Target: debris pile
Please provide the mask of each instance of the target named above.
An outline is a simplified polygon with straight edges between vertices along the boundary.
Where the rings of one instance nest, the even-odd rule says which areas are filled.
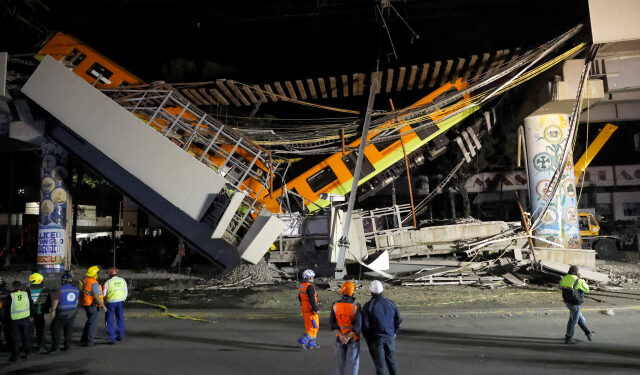
[[[240,289],[258,285],[262,285],[271,284],[282,281],[282,272],[273,264],[268,263],[264,258],[254,265],[247,263],[240,264],[222,278],[220,279],[211,279],[205,284],[198,288],[204,290],[225,289]]]
[[[599,272],[608,273],[611,285],[622,286],[625,284],[640,284],[640,264],[634,263],[611,262],[607,261],[606,263],[598,266],[597,268]]]

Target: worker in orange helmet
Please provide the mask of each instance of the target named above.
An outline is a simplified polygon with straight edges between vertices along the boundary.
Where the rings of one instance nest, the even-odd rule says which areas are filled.
[[[303,281],[298,290],[298,298],[301,304],[301,309],[305,325],[305,332],[297,341],[302,345],[304,349],[315,349],[319,347],[316,342],[316,338],[319,327],[319,320],[317,294],[314,285],[312,284],[316,273],[313,270],[307,269],[302,274]]]
[[[339,290],[342,295],[342,299],[333,304],[330,316],[330,324],[331,328],[336,334],[335,348],[337,361],[336,366],[336,374],[341,375],[354,375],[358,374],[359,364],[360,344],[359,335],[362,324],[361,308],[359,304],[355,303],[355,284],[351,281],[345,281]]]

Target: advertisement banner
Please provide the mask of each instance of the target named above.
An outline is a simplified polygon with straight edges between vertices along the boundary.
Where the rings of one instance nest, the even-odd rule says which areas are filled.
[[[37,262],[41,268],[56,270],[64,270],[65,259],[68,245],[66,236],[68,191],[65,184],[68,174],[66,167],[67,157],[66,151],[56,144],[46,142],[42,145],[41,190],[38,251]]]

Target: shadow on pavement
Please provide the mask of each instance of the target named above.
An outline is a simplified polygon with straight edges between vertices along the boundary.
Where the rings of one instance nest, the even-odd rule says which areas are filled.
[[[410,330],[400,330],[399,340],[405,340],[427,342],[467,347],[494,348],[509,350],[518,349],[553,353],[568,358],[562,359],[545,358],[533,355],[521,356],[512,354],[500,359],[509,361],[541,363],[573,366],[577,368],[587,367],[618,368],[631,368],[636,369],[640,368],[640,348],[630,348],[626,346],[612,344],[579,342],[575,345],[566,345],[563,338],[494,335],[488,334],[471,334],[436,331]],[[605,361],[598,360],[593,356],[614,356],[618,358]],[[618,357],[624,357],[632,362],[623,362]],[[581,358],[575,358],[574,354],[579,355]]]
[[[189,342],[199,344],[225,346],[223,350],[228,351],[233,350],[229,348],[269,351],[286,352],[296,352],[301,350],[299,346],[270,343],[252,342],[223,339],[211,337],[197,337],[147,331],[128,332],[128,336],[175,341]]]

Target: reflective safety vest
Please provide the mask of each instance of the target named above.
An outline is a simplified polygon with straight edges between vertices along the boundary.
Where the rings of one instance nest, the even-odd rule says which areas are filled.
[[[29,297],[27,293],[23,291],[18,291],[10,294],[11,298],[11,308],[10,312],[12,320],[17,320],[26,318],[30,316],[30,308]]]
[[[336,302],[333,306],[333,311],[338,325],[341,332],[346,335],[353,330],[353,324],[355,320],[358,306],[354,303],[342,302]],[[353,340],[358,340],[360,336],[355,335]]]
[[[30,290],[31,297],[31,301],[35,304],[45,304],[46,300],[49,295],[49,292],[47,288],[37,287],[31,287]]]
[[[44,287],[35,287],[31,286],[30,289],[31,301],[35,308],[35,313],[40,314],[44,313],[44,306],[49,296],[49,292],[48,288]]]
[[[102,305],[94,300],[97,298],[102,299],[102,288],[99,284],[96,279],[91,277],[88,277],[83,280],[82,286],[83,284],[82,292],[81,305],[86,306],[96,305],[97,306]],[[100,291],[99,297],[94,297],[92,294],[92,288],[93,284],[98,284]]]
[[[68,311],[76,309],[78,304],[79,294],[80,293],[78,289],[70,284],[63,284],[60,289],[60,296],[57,308],[58,311]]]
[[[312,306],[311,306],[308,294],[307,293],[307,288],[312,284],[308,282],[304,282],[300,285],[299,290],[299,295],[301,302],[301,309],[303,313],[309,313],[313,312]],[[317,305],[317,291],[314,296],[316,305]]]
[[[110,278],[108,282],[108,288],[106,291],[106,302],[120,302],[125,300],[125,288],[126,284],[125,280],[119,277],[115,276]]]

